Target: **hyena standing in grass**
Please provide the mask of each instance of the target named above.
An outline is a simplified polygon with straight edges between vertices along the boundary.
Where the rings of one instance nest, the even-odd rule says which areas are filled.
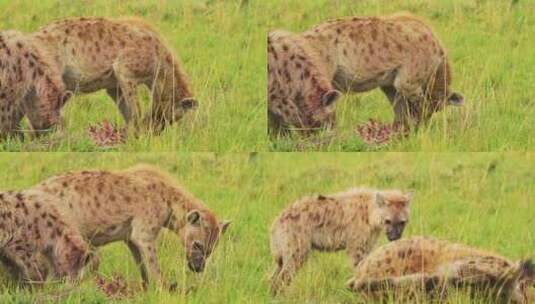
[[[59,70],[68,89],[75,92],[89,93],[104,89],[117,105],[125,121],[138,126],[141,122],[141,115],[136,88],[142,84],[151,89],[152,96],[152,107],[144,119],[144,125],[159,133],[165,126],[181,119],[186,112],[199,106],[194,98],[188,77],[184,72],[178,59],[156,31],[142,20],[131,18],[127,19],[85,18],[66,19],[46,25],[31,35],[37,47],[46,51]]]
[[[530,287],[535,286],[535,266],[531,260],[518,261],[514,262],[496,254],[460,244],[424,237],[414,237],[389,243],[375,250],[361,262],[355,270],[355,277],[347,283],[350,288],[370,300],[374,299],[387,298],[393,293],[397,298],[410,296],[416,292],[435,297],[446,295],[448,290],[462,288],[471,291],[472,297],[484,297],[497,303],[530,304],[532,299],[530,292]]]
[[[277,294],[282,288],[290,283],[293,277],[305,261],[311,250],[330,251],[346,250],[351,259],[354,267],[366,256],[375,245],[382,231],[386,231],[387,238],[392,241],[400,238],[409,219],[411,195],[395,190],[352,189],[352,190],[327,196],[322,195],[300,199],[284,211],[273,223],[271,233],[271,250],[276,266],[272,279],[272,293]]]
[[[449,91],[452,80],[450,64],[444,48],[429,26],[418,18],[407,14],[397,14],[383,17],[358,17],[338,19],[326,22],[300,34],[278,31],[270,32],[268,39],[268,98],[269,102],[268,111],[270,131],[274,133],[283,133],[291,127],[299,129],[310,130],[331,126],[335,120],[335,102],[343,92],[363,92],[379,88],[385,93],[393,108],[395,116],[394,123],[400,124],[407,129],[428,121],[433,113],[442,109],[447,105],[462,105],[464,101],[461,94]]]
[[[67,92],[61,77],[61,73],[56,67],[48,54],[42,49],[37,47],[27,35],[19,32],[10,30],[11,31],[0,31],[0,138],[5,138],[11,136],[24,137],[20,124],[24,116],[26,116],[35,135],[55,125],[59,120],[61,108],[70,95]]]
[[[14,278],[24,283],[36,283],[43,282],[46,278],[51,265],[55,277],[74,279],[78,277],[81,270],[90,259],[89,249],[87,244],[74,226],[68,220],[64,219],[58,209],[54,206],[57,198],[37,190],[30,190],[19,192],[0,192],[0,260]]]
[[[188,267],[195,272],[203,272],[206,261],[215,248],[221,235],[226,231],[230,222],[218,220],[215,214],[198,199],[189,194],[175,183],[171,177],[156,168],[148,166],[138,166],[127,170],[114,172],[106,171],[90,171],[72,172],[52,177],[35,186],[34,188],[59,198],[51,203],[74,223],[87,241],[94,247],[102,246],[115,241],[124,241],[128,246],[136,262],[139,265],[145,288],[151,282],[162,283],[157,253],[157,239],[161,229],[166,228],[177,234],[185,247]]]

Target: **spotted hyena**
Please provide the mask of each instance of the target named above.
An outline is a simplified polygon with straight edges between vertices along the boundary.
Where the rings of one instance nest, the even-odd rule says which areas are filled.
[[[290,127],[309,130],[332,125],[335,119],[334,112],[335,103],[342,92],[363,92],[378,88],[384,92],[393,107],[395,116],[394,123],[402,125],[407,128],[427,121],[433,113],[442,109],[447,105],[462,105],[464,100],[461,94],[449,91],[452,80],[450,64],[445,50],[428,25],[416,17],[405,13],[381,17],[358,17],[338,19],[326,22],[300,34],[277,31],[270,32],[268,39],[268,54],[269,102],[268,113],[271,131],[278,133]]]
[[[196,273],[204,270],[206,260],[214,249],[220,237],[229,225],[228,221],[219,221],[214,213],[207,208],[201,201],[185,191],[166,174],[153,167],[147,166],[139,166],[123,171],[90,171],[72,172],[52,177],[35,186],[35,188],[61,199],[53,202],[56,208],[75,223],[83,236],[92,246],[97,247],[116,241],[125,241],[140,268],[145,287],[151,280],[161,284],[160,269],[156,251],[159,232],[164,227],[176,233],[184,244],[189,268]]]
[[[156,31],[144,21],[137,19],[81,18],[64,19],[44,26],[30,36],[36,47],[46,52],[60,74],[68,90],[78,93],[90,93],[103,89],[114,100],[126,122],[139,127],[142,118],[136,89],[143,84],[152,92],[152,107],[144,119],[144,124],[156,132],[161,131],[166,124],[170,124],[180,119],[188,111],[196,108],[198,104],[193,95],[188,78],[184,72],[178,59]]]
[[[297,201],[282,213],[273,223],[271,233],[271,248],[276,267],[272,279],[272,291],[274,295],[291,282],[292,278],[303,264],[311,250],[330,251],[346,250],[355,266],[366,256],[376,243],[382,231],[385,230],[387,237],[390,241],[399,239],[409,219],[410,195],[397,190],[388,190],[382,191],[367,189],[353,189],[346,192],[325,196],[307,197]]]
[[[20,122],[26,115],[34,132],[36,135],[58,123],[61,107],[70,95],[67,93],[60,74],[48,55],[41,49],[36,47],[32,41],[25,34],[15,31],[0,31],[0,139],[12,136],[22,137],[23,133],[21,129]]]
[[[79,233],[72,224],[62,217],[60,212],[54,206],[56,198],[43,192],[35,190],[17,192],[0,192],[0,260],[14,278],[25,283],[35,283],[44,281],[47,277],[50,265],[56,277],[76,279],[90,257],[88,246]]]
[[[375,250],[359,264],[355,271],[355,276],[347,285],[353,290],[368,298],[387,297],[389,292],[395,291],[404,293],[424,290],[427,294],[444,295],[449,287],[470,289],[473,296],[482,296],[486,295],[500,303],[513,303],[524,304],[531,303],[529,289],[535,282],[535,265],[529,260],[514,262],[498,255],[461,244],[456,244],[441,240],[423,237],[414,237],[387,244]]]

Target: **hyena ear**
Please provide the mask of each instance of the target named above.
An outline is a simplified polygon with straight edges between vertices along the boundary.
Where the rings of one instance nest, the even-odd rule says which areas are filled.
[[[221,234],[224,234],[228,228],[231,223],[231,221],[226,220],[224,221],[220,224],[220,228]]]
[[[405,191],[404,195],[407,201],[407,203],[409,203],[413,200],[415,195],[415,191],[414,190],[410,190],[406,192]]]
[[[183,109],[184,110],[193,110],[199,107],[198,102],[196,99],[192,98],[185,98],[181,100],[178,103],[179,108]]]
[[[386,200],[383,195],[379,192],[376,193],[375,202],[378,207],[384,207],[386,204]]]
[[[340,98],[342,94],[340,91],[336,90],[328,90],[322,97],[322,105],[326,107],[331,105],[335,103],[336,100]]]
[[[196,225],[196,226],[200,225],[201,215],[200,217],[200,212],[197,210],[193,210],[189,212],[186,217],[188,223],[192,225]]]
[[[464,104],[464,99],[463,95],[457,92],[453,92],[448,98],[448,105],[459,106],[463,106]]]

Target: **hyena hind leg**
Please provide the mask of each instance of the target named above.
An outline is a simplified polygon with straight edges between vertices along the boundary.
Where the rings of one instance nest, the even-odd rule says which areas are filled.
[[[277,267],[272,276],[271,281],[271,291],[273,295],[279,294],[284,288],[291,284],[293,279],[306,260],[308,251],[302,252],[297,252],[293,254],[278,258],[277,261]]]

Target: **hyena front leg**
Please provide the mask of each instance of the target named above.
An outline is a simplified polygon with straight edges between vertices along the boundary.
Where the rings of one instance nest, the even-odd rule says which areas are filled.
[[[173,110],[172,107],[173,103],[168,100],[164,100],[166,95],[166,87],[163,79],[156,78],[151,84],[148,84],[152,91],[152,101],[150,109],[145,118],[143,124],[149,128],[154,134],[158,134],[162,132],[166,125],[171,119],[170,114]]]
[[[92,249],[91,258],[89,262],[88,263],[89,270],[92,272],[95,272],[99,270],[101,260],[99,255],[97,250],[96,249]]]
[[[392,87],[394,88],[396,93],[394,100],[395,123],[400,123],[405,130],[410,130],[414,125],[417,129],[422,119],[421,107],[425,104],[425,96],[424,91],[420,84],[420,83],[413,73],[409,68],[403,68],[399,70]],[[389,94],[383,90],[388,96]]]
[[[121,61],[113,65],[114,73],[117,80],[117,88],[107,90],[108,94],[113,98],[119,109],[121,114],[127,125],[132,125],[137,128],[140,122],[141,112],[136,89],[139,81],[134,77],[135,73],[130,70],[128,64]]]
[[[356,268],[361,261],[368,255],[371,249],[369,245],[367,244],[363,244],[360,240],[356,240],[354,241],[348,241],[349,245],[346,250],[347,253],[351,259],[353,268]]]
[[[160,268],[156,251],[156,246],[157,232],[155,233],[152,231],[159,231],[151,226],[145,225],[142,222],[134,220],[132,223],[132,231],[127,244],[132,253],[133,256],[136,263],[139,267],[143,281],[143,285],[146,290],[151,282],[151,281],[155,282],[158,286],[162,286],[163,282],[161,276]]]
[[[398,96],[398,92],[394,86],[382,86],[381,89],[389,101],[393,108],[395,117],[394,120],[394,124],[403,125],[407,122],[404,121],[406,116],[405,114],[407,106],[406,104],[401,103],[402,101]]]
[[[128,123],[131,118],[131,113],[130,109],[127,104],[127,102],[124,98],[124,95],[120,87],[115,87],[117,88],[110,88],[106,89],[106,91],[108,95],[114,102],[118,108],[126,123]]]
[[[278,136],[286,136],[290,133],[289,132],[288,128],[282,123],[283,118],[270,110],[268,110],[268,134],[271,138],[275,138]]]

